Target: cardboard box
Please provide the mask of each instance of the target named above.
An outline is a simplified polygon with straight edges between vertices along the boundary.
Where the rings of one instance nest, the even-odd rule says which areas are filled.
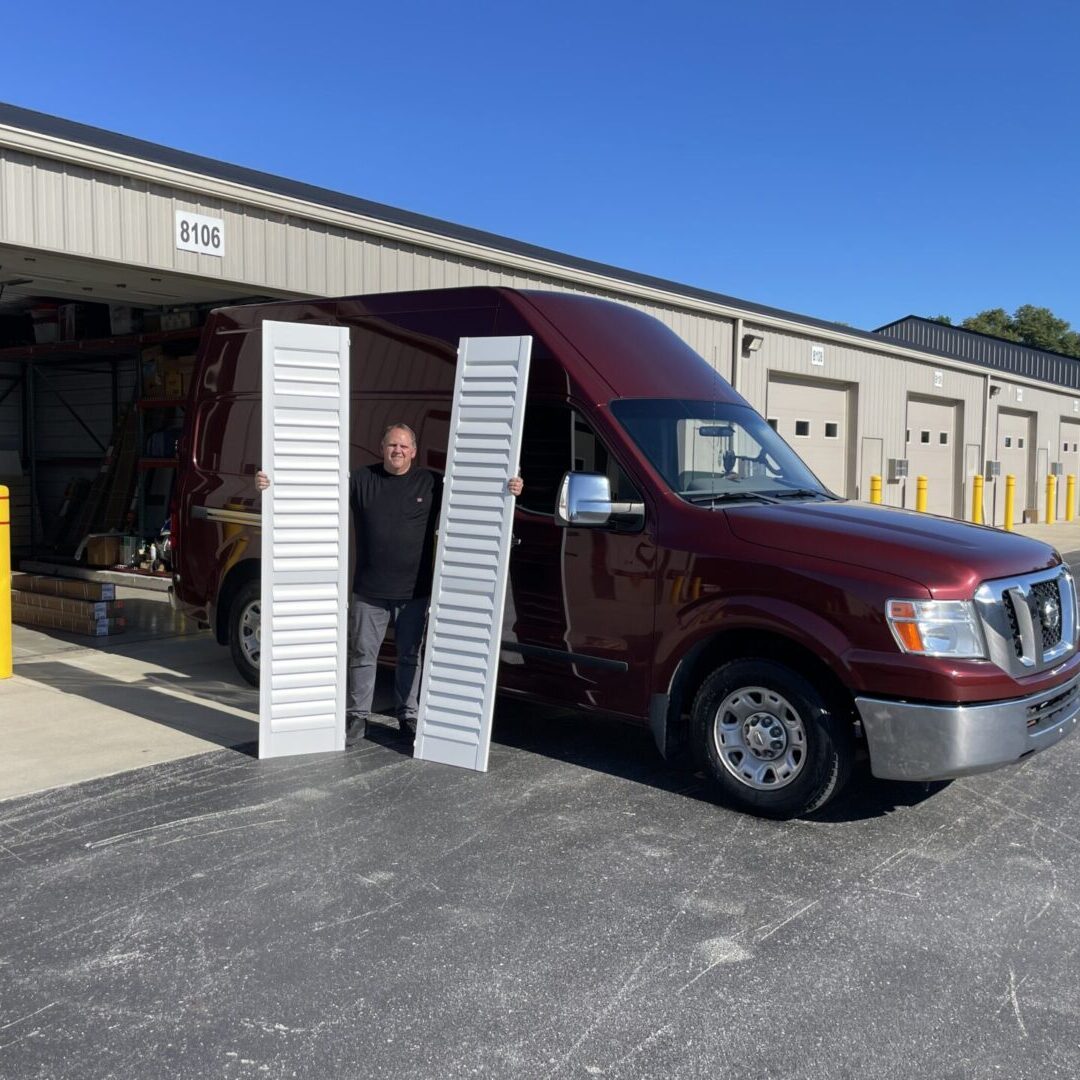
[[[124,631],[126,623],[124,618],[89,618],[58,611],[24,605],[13,595],[12,610],[12,621],[21,625],[57,629],[90,636],[106,636]]]
[[[110,304],[109,311],[110,331],[112,335],[117,336],[134,334],[139,332],[141,328],[140,310],[128,305],[118,305]]]
[[[114,601],[116,597],[116,586],[111,583],[97,582],[20,573],[12,576],[12,589],[21,592],[29,592],[94,601]]]
[[[194,328],[197,324],[197,311],[193,308],[183,308],[161,314],[160,321],[160,327],[163,332]]]
[[[90,536],[86,546],[86,559],[87,565],[97,567],[109,567],[117,565],[120,561],[121,537],[117,535]]]
[[[17,601],[24,608],[37,608],[65,613],[83,618],[96,620],[120,617],[125,603],[121,600],[103,601],[83,600],[26,591],[13,590],[13,603]]]
[[[177,370],[165,370],[164,377],[163,389],[165,398],[182,398],[186,396],[187,388],[187,381],[185,378],[185,373]]]
[[[60,340],[72,340],[107,336],[109,332],[109,310],[106,305],[93,303],[69,303],[59,305],[58,312],[60,331]]]

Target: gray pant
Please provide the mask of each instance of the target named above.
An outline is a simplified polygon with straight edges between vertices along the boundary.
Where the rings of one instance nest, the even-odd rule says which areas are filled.
[[[354,593],[351,598],[348,631],[348,679],[346,713],[348,720],[366,720],[370,714],[376,679],[376,662],[389,625],[394,625],[397,656],[395,672],[395,709],[399,719],[416,722],[420,676],[420,652],[430,599],[426,597],[412,600],[381,600],[363,597]]]

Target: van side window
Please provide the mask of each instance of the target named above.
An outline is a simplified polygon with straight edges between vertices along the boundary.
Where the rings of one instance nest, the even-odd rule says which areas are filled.
[[[521,458],[521,472],[526,485],[517,502],[521,508],[532,512],[553,515],[559,486],[565,472],[570,471],[603,473],[609,476],[614,501],[640,501],[641,497],[632,483],[585,420],[566,405],[537,404],[526,405]]]

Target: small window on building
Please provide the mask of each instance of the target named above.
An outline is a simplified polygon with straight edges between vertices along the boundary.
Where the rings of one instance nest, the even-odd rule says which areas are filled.
[[[939,444],[944,446],[949,444],[949,432],[943,431],[939,433]]]
[[[1024,447],[1024,437],[1018,437],[1017,442],[1017,447],[1021,449]]]
[[[768,418],[767,423],[774,431],[778,431],[779,422],[777,418]]]
[[[920,444],[929,444],[931,440],[930,438],[931,432],[925,429],[920,431]]]
[[[1067,441],[1063,444],[1063,452],[1068,452],[1069,448],[1069,445]]]
[[[810,437],[810,420],[797,420],[795,422],[795,437]]]
[[[910,443],[910,429],[906,429],[905,436],[905,443],[908,444]]]
[[[825,438],[832,439],[838,438],[839,432],[839,425],[835,422],[825,422]]]
[[[1078,444],[1074,442],[1072,445],[1072,450],[1073,452],[1077,452],[1078,448]]]
[[[1012,438],[1009,436],[1004,436],[1004,446],[1009,449],[1012,445]]]

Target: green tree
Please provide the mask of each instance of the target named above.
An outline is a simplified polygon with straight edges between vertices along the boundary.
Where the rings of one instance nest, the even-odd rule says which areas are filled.
[[[1067,321],[1056,316],[1048,308],[1031,305],[1022,305],[1011,315],[1002,308],[988,309],[966,319],[960,324],[963,328],[1032,347],[1080,358],[1080,333],[1073,330]]]
[[[952,325],[952,320],[950,316],[943,314],[938,315],[930,318],[929,321],[935,322],[946,325]]]
[[[1014,324],[1011,316],[1002,308],[985,310],[964,320],[960,324],[963,328],[1014,342],[1020,342],[1021,338]]]

